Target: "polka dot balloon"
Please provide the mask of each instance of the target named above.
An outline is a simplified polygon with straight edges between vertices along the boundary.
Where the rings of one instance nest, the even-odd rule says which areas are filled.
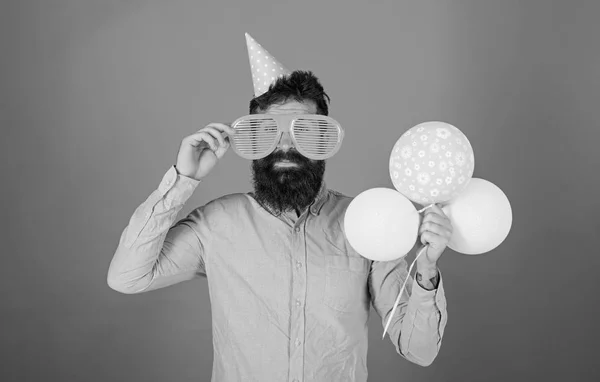
[[[444,122],[431,121],[422,123],[413,127],[404,133],[395,144],[390,155],[389,169],[392,182],[396,189],[415,203],[426,205],[448,201],[455,197],[466,188],[473,174],[474,168],[474,154],[470,143],[465,135],[456,127]]]

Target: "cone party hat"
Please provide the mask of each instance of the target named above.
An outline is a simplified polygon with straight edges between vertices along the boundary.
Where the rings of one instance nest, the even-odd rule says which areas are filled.
[[[290,73],[291,72],[287,69],[266,50],[247,33],[245,34],[253,81],[255,98],[267,92],[270,85],[279,77]]]

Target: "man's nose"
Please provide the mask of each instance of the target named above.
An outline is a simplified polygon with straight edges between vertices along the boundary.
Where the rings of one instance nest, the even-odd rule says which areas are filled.
[[[282,150],[283,151],[287,151],[293,147],[294,147],[293,142],[289,133],[287,132],[283,132],[278,144],[278,148]]]

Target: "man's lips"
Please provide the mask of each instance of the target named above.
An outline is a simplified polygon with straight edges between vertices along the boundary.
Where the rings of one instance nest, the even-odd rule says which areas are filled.
[[[299,166],[297,162],[284,159],[276,162],[274,164],[275,167],[297,167]]]

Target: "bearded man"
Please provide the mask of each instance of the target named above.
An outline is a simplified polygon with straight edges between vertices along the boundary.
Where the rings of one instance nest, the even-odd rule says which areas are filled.
[[[344,213],[352,199],[327,187],[324,181],[325,161],[309,151],[312,140],[302,141],[300,132],[291,127],[299,117],[335,124],[328,116],[328,97],[319,81],[311,72],[295,71],[278,76],[261,93],[254,84],[256,97],[250,101],[250,115],[244,117],[254,140],[277,139],[263,146],[241,138],[245,131],[222,123],[211,123],[182,140],[175,166],[170,168],[156,190],[136,210],[122,234],[108,272],[108,284],[113,290],[129,294],[147,292],[199,277],[207,278],[211,301],[214,355],[212,381],[367,381],[367,325],[371,305],[384,322],[391,313],[401,285],[408,276],[406,260],[379,262],[363,258],[349,244],[342,229]],[[398,354],[410,361],[423,366],[430,365],[438,354],[447,318],[446,301],[437,263],[450,238],[451,224],[439,206],[434,205],[426,211],[420,227],[420,243],[429,247],[418,260],[416,278],[407,285],[409,293],[403,295],[388,332]],[[252,160],[254,192],[226,195],[193,210],[185,219],[175,222],[177,214],[234,142],[240,155],[250,147],[258,147],[260,159]],[[256,135],[256,116],[263,122],[272,118],[271,135]],[[320,134],[334,143],[324,149],[327,158],[340,146],[341,136]]]

